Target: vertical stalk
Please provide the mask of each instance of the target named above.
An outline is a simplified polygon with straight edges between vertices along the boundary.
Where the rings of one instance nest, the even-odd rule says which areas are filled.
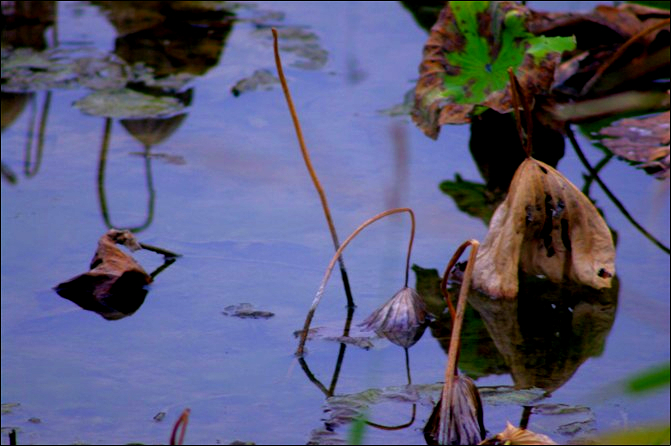
[[[405,285],[407,287],[409,272],[409,264],[415,229],[415,221],[414,212],[409,208],[397,208],[382,212],[364,222],[352,232],[336,251],[330,262],[314,299],[308,312],[297,350],[295,354],[299,357],[304,356],[304,345],[306,341],[310,325],[317,307],[323,296],[326,286],[336,262],[347,245],[364,229],[371,224],[385,217],[396,213],[409,212],[412,221],[411,232],[406,260]]]
[[[479,246],[478,240],[470,240],[461,246],[470,245],[471,249],[467,266],[464,275],[460,290],[455,317],[453,321],[450,343],[448,351],[448,361],[445,373],[445,383],[442,394],[441,413],[441,417],[444,422],[450,418],[449,410],[452,406],[452,400],[454,392],[454,379],[457,373],[457,367],[460,345],[460,339],[463,321],[465,313],[472,274]]]
[[[274,48],[275,62],[282,87],[292,119],[299,144],[304,161],[314,185],[318,193],[336,252],[340,247],[340,245],[334,224],[330,212],[326,196],[311,162],[310,156],[304,141],[302,131],[283,70],[280,57],[278,45],[278,35],[276,29],[272,29]],[[348,306],[353,307],[354,303],[346,270],[342,257],[338,257],[338,261],[347,298]]]

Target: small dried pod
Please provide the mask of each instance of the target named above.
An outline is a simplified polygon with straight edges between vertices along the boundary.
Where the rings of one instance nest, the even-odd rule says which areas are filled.
[[[427,314],[425,304],[422,298],[413,288],[403,287],[388,301],[376,310],[359,325],[365,330],[373,330],[377,334],[386,338],[395,344],[408,349],[420,339],[426,327],[426,318]]]

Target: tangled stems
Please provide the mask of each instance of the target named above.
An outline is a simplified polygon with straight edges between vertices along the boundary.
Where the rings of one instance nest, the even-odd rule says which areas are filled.
[[[409,212],[411,219],[411,231],[406,260],[405,277],[404,286],[407,287],[408,283],[410,259],[415,230],[415,219],[414,212],[409,208],[395,208],[380,213],[364,222],[350,234],[336,251],[330,262],[311,306],[308,312],[297,350],[295,355],[301,358],[304,354],[304,348],[311,322],[317,307],[323,296],[326,286],[336,262],[347,245],[364,229],[376,221],[393,214],[404,212]]]

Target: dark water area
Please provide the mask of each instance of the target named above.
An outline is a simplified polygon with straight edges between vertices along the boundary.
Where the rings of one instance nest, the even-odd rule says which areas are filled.
[[[467,239],[485,240],[487,224],[461,210],[438,186],[457,177],[482,184],[481,174],[469,151],[470,126],[445,126],[436,142],[426,137],[403,110],[404,96],[414,87],[427,33],[403,5],[396,2],[276,2],[184,4],[117,2],[43,2],[12,35],[3,30],[3,71],[23,63],[34,68],[9,88],[3,74],[1,220],[2,444],[11,429],[17,429],[19,443],[167,443],[173,423],[185,407],[192,410],[185,443],[226,444],[236,440],[270,444],[347,443],[354,415],[360,412],[376,424],[405,427],[389,430],[367,425],[362,441],[368,444],[417,444],[440,391],[446,360],[445,331],[433,326],[409,351],[410,387],[403,349],[357,327],[369,314],[402,287],[410,220],[403,214],[372,225],[343,254],[357,307],[352,316],[352,336],[370,337],[364,347],[339,343],[348,310],[338,272],[331,280],[313,321],[318,334],[308,342],[304,364],[294,357],[299,330],[334,250],[319,200],[305,167],[275,70],[270,27],[278,27],[285,70],[315,168],[323,184],[341,241],[365,219],[393,206],[413,208],[418,228],[411,262],[422,268],[442,271],[457,246]],[[590,434],[669,420],[669,389],[632,396],[621,391],[623,382],[638,372],[669,361],[669,256],[634,228],[588,174],[569,144],[557,168],[581,190],[584,186],[617,237],[617,285],[602,300],[586,298],[557,319],[555,306],[528,303],[520,322],[524,346],[510,339],[488,317],[491,301],[474,302],[467,317],[461,367],[482,389],[486,427],[492,435],[519,421],[524,405],[538,406],[528,427],[565,443]],[[117,320],[107,320],[60,297],[52,287],[86,271],[99,239],[110,227],[133,228],[140,241],[181,255],[158,274],[137,312]],[[613,157],[598,174],[637,221],[668,247],[669,243],[669,180],[658,180]],[[576,127],[577,138],[593,166],[606,155]],[[148,273],[162,266],[162,256],[140,250],[133,255]],[[127,86],[156,99],[102,95]],[[235,317],[235,305],[249,302],[262,317]],[[422,287],[434,276],[410,272],[410,286]],[[20,42],[26,52],[10,54],[5,38]],[[564,9],[568,4],[529,2],[529,7]],[[571,9],[591,9],[593,2],[571,2]],[[555,329],[560,340],[555,343],[542,338]],[[3,2],[3,15],[13,12]]]

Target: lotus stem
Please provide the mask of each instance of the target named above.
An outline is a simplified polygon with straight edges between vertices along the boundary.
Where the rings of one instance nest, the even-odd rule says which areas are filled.
[[[283,70],[278,45],[278,35],[277,31],[274,27],[272,30],[273,37],[275,61],[280,81],[293,122],[299,144],[304,161],[313,183],[318,193],[336,252],[340,247],[340,245],[328,204],[326,196],[311,161],[309,153],[305,144],[300,123],[293,102]],[[347,298],[348,306],[353,307],[354,303],[347,274],[345,267],[343,258],[339,256],[338,260]]]
[[[170,440],[170,445],[182,445],[184,439],[186,428],[188,424],[190,412],[190,408],[186,408],[182,413],[174,425]],[[179,430],[179,437],[177,440],[177,433]]]
[[[472,244],[473,240],[468,240],[460,245],[457,249],[448,263],[442,278],[440,286],[440,289],[443,296],[449,309],[453,322],[456,317],[456,311],[451,301],[451,299],[447,290],[447,285],[448,277],[450,272],[454,267],[466,248]]]
[[[364,229],[376,221],[393,214],[404,212],[409,212],[411,219],[411,232],[406,259],[405,278],[405,288],[408,283],[410,258],[415,231],[415,219],[414,212],[409,208],[395,208],[378,214],[364,222],[350,234],[336,251],[330,262],[311,306],[308,312],[297,350],[295,355],[301,358],[304,354],[304,348],[311,322],[314,316],[315,311],[323,296],[326,286],[336,262],[347,245]]]
[[[442,396],[442,410],[447,411],[452,405],[453,390],[454,378],[457,373],[457,366],[460,347],[460,341],[461,333],[467,302],[473,270],[478,250],[480,243],[476,240],[472,239],[461,245],[457,251],[463,251],[462,247],[471,246],[469,258],[464,274],[460,290],[455,317],[454,317],[448,353],[448,361],[445,373],[445,384]],[[447,413],[442,413],[441,416],[447,417]]]
[[[530,103],[516,77],[512,68],[508,68],[508,72],[510,79],[510,84],[512,103],[517,129],[521,143],[527,157],[531,157],[532,149],[532,133],[533,121]],[[526,130],[522,126],[522,118],[520,110],[521,108],[523,110],[526,123]]]

